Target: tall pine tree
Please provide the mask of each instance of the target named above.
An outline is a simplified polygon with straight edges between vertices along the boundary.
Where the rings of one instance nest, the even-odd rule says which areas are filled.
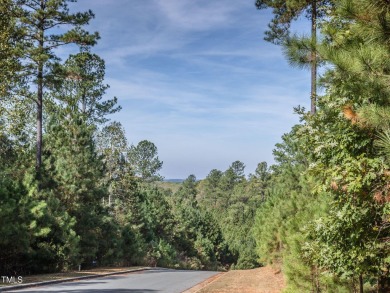
[[[23,32],[23,38],[20,45],[22,49],[19,59],[23,66],[20,72],[20,79],[23,85],[19,89],[16,94],[18,97],[30,99],[36,106],[36,168],[39,173],[42,164],[43,128],[44,96],[45,88],[49,83],[49,79],[51,68],[54,62],[58,60],[55,49],[68,44],[76,44],[80,46],[93,45],[99,37],[97,33],[90,34],[81,28],[95,16],[90,10],[83,13],[70,13],[67,3],[75,1],[69,0],[15,0],[13,1],[21,10],[16,20],[17,27],[21,28]],[[65,33],[54,33],[53,28],[61,28],[65,29]],[[32,88],[36,92],[31,92]]]

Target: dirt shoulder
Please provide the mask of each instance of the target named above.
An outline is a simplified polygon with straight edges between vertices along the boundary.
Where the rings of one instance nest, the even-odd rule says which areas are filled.
[[[282,291],[285,285],[285,282],[282,274],[280,271],[276,271],[270,267],[264,267],[250,270],[235,270],[216,276],[213,280],[208,280],[185,292],[188,293],[259,293],[278,293]]]

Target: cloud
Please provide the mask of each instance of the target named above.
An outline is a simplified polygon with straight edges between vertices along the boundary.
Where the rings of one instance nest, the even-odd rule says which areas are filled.
[[[256,31],[260,42],[261,38],[261,27],[265,20],[263,14],[255,10],[253,3],[249,2],[218,0],[213,1],[199,0],[195,1],[189,0],[145,0],[141,1],[115,0],[115,4],[111,1],[104,0],[98,1],[84,0],[77,3],[77,9],[81,11],[91,8],[96,14],[96,19],[91,22],[89,29],[99,31],[102,37],[96,49],[107,60],[107,64],[123,65],[126,58],[147,58],[155,54],[179,54],[183,48],[196,53],[199,49],[199,43],[205,42],[209,35],[223,37],[222,30],[229,31],[229,38],[239,38],[252,37],[251,32]],[[252,13],[248,18],[247,11],[248,7]],[[230,54],[238,54],[230,50]],[[245,31],[241,30],[245,25]]]
[[[183,0],[179,1],[175,0],[165,0],[156,2],[159,7],[173,28],[178,31],[188,31],[192,32],[197,31],[205,31],[214,30],[220,27],[229,25],[232,21],[231,15],[235,10],[236,7],[225,1],[209,1],[201,0],[197,1],[187,0]]]
[[[75,7],[79,11],[91,8],[96,14],[96,19],[91,22],[90,31],[100,31],[102,38],[94,50],[106,60],[106,82],[111,86],[106,97],[117,96],[123,110],[111,117],[124,125],[130,142],[137,143],[143,139],[151,140],[158,146],[160,158],[164,161],[163,176],[182,178],[192,173],[203,179],[212,168],[224,170],[235,160],[242,160],[248,167],[248,172],[253,172],[258,162],[265,160],[272,163],[272,148],[298,119],[293,113],[292,106],[309,105],[309,76],[307,72],[289,68],[279,48],[262,40],[264,30],[272,15],[266,11],[256,11],[253,1],[221,0],[144,0],[140,1],[118,0],[80,0]]]

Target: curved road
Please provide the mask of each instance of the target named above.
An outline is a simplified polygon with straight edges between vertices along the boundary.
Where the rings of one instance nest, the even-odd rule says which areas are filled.
[[[153,269],[134,273],[95,278],[82,281],[69,282],[57,284],[12,291],[6,292],[28,292],[32,293],[45,292],[93,293],[101,292],[106,293],[110,292],[115,293],[169,293],[182,292],[211,277],[219,273],[218,272],[162,269]]]

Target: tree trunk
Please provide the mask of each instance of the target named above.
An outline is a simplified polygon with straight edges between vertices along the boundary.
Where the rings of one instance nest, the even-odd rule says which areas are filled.
[[[85,116],[86,112],[86,107],[87,109],[86,102],[86,95],[83,91],[82,98],[82,112]]]
[[[42,124],[42,120],[43,114],[42,116],[43,108],[43,103],[42,99],[43,93],[41,84],[38,84],[37,103],[37,138],[36,161],[36,169],[39,173],[42,163],[42,128],[43,130]],[[42,77],[42,73],[38,73],[38,80],[43,78]]]
[[[383,276],[383,275],[378,277],[377,288],[377,292],[382,293],[389,292],[390,290],[389,281],[389,277],[387,275]]]
[[[363,290],[363,276],[361,275],[359,275],[359,291],[360,293],[364,293]]]
[[[43,122],[43,61],[39,59],[38,63],[37,84],[37,138],[36,144],[37,142],[36,149],[36,167],[37,173],[40,173],[42,162],[42,148],[43,140],[42,142]],[[39,51],[43,53],[44,45],[44,21],[45,20],[41,19],[39,25]],[[41,9],[44,10],[45,6],[45,1],[41,0]]]
[[[311,57],[311,114],[315,114],[316,112],[316,100],[317,96],[316,92],[317,72],[317,54],[316,50],[317,42],[317,0],[313,0],[312,2],[311,23],[311,38],[312,42]]]

